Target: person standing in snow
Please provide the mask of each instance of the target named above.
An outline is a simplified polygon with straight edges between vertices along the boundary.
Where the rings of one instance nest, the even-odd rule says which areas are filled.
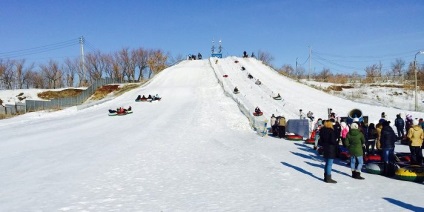
[[[337,183],[337,181],[333,180],[331,174],[332,166],[333,162],[336,157],[338,144],[336,140],[336,136],[333,127],[333,122],[326,120],[325,122],[324,120],[324,125],[320,131],[319,130],[320,143],[323,147],[324,151],[325,166],[324,167],[324,182],[329,183]]]
[[[342,142],[343,146],[346,147],[346,145],[345,140],[347,135],[349,131],[349,127],[347,126],[346,122],[341,122],[341,131],[340,135]]]
[[[411,128],[409,130],[407,134],[407,136],[410,142],[411,160],[411,165],[422,165],[422,157],[423,159],[422,151],[421,147],[423,142],[424,137],[424,133],[422,128],[418,125],[420,121],[416,120],[413,120],[413,124]]]
[[[346,138],[346,144],[351,156],[350,160],[350,164],[352,173],[352,178],[356,179],[360,179],[362,180],[365,178],[361,177],[361,172],[363,164],[363,147],[365,144],[365,138],[363,134],[359,129],[359,127],[357,123],[352,123],[351,128]],[[358,161],[357,167],[356,165],[356,161]]]
[[[379,152],[381,149],[381,144],[380,139],[381,141],[381,131],[383,127],[382,123],[378,123],[376,126],[377,135],[376,142],[376,148]]]
[[[315,138],[314,149],[315,151],[318,147],[318,142],[320,137],[319,133],[321,128],[322,128],[323,124],[322,123],[322,119],[320,118],[319,117],[314,127],[315,134]]]
[[[404,133],[405,121],[402,119],[400,114],[397,114],[396,117],[395,122],[394,120],[397,131],[397,134],[399,139],[402,139],[405,135]]]
[[[389,166],[394,160],[394,153],[395,143],[397,139],[397,137],[393,129],[390,125],[390,121],[383,121],[382,126],[380,138],[380,143],[382,151],[382,158],[384,163],[383,174],[384,176],[388,176],[393,174],[393,170],[389,170]]]
[[[271,131],[274,136],[276,132],[275,133],[276,129],[275,131],[276,125],[276,118],[274,114],[273,113],[270,119]]]
[[[283,116],[279,119],[278,126],[278,130],[279,138],[281,138],[285,137],[285,135],[286,129],[285,131],[286,125],[286,121],[284,116]]]
[[[368,127],[367,133],[366,150],[367,154],[374,154],[375,152],[376,138],[377,140],[378,135],[377,131],[375,127],[374,123],[370,123]],[[369,148],[369,147],[371,146],[371,152]]]
[[[333,126],[334,132],[335,130],[336,138],[337,141],[340,145],[341,131],[341,126],[340,124],[336,119],[335,122]]]
[[[406,116],[405,127],[405,131],[408,132],[409,130],[409,128],[411,128],[413,124],[413,121],[412,116],[413,115],[409,114]]]

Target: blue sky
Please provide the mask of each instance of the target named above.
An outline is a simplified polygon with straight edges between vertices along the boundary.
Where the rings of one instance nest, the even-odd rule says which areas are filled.
[[[312,47],[312,71],[318,72],[327,67],[334,73],[351,73],[355,71],[362,75],[366,66],[381,63],[386,71],[397,58],[404,59],[408,65],[419,50],[424,50],[424,1],[416,0],[394,1],[370,1],[360,0],[354,1],[318,0],[312,1],[292,0],[286,1],[270,0],[194,1],[190,0],[180,1],[161,0],[149,1],[140,0],[124,1],[75,0],[71,1],[59,0],[42,1],[38,0],[2,0],[0,10],[0,58],[25,59],[29,62],[44,63],[50,59],[61,61],[68,57],[79,57],[78,37],[84,36],[86,43],[85,48],[86,52],[97,50],[105,53],[116,52],[125,47],[162,49],[174,56],[201,52],[205,57],[210,54],[212,40],[222,40],[224,56],[241,56],[243,51],[251,52],[266,51],[274,57],[273,65],[278,68],[287,63],[295,67],[296,61],[308,71],[309,67],[308,59],[309,47]],[[424,64],[424,55],[417,55],[417,61]],[[44,47],[45,52],[38,52],[38,47]]]

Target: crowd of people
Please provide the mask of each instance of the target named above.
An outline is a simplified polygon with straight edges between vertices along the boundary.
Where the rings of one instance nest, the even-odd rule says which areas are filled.
[[[422,165],[423,161],[422,147],[424,136],[424,130],[423,132],[424,123],[423,119],[413,119],[411,115],[406,115],[406,122],[402,119],[400,113],[396,117],[394,125],[397,131],[397,135],[391,126],[391,122],[387,118],[385,113],[382,113],[381,118],[376,125],[373,123],[366,124],[366,123],[357,119],[353,119],[353,123],[349,125],[344,121],[339,122],[336,118],[331,117],[327,120],[318,119],[314,126],[315,136],[315,140],[314,149],[318,149],[318,146],[322,146],[325,160],[324,175],[324,181],[328,183],[338,183],[331,177],[331,172],[333,161],[336,158],[339,145],[342,145],[348,149],[350,154],[350,166],[352,173],[352,178],[363,180],[364,179],[361,175],[361,170],[364,163],[364,155],[380,154],[383,162],[383,176],[390,176],[394,174],[394,168],[395,156],[394,151],[396,142],[400,140],[406,140],[410,148],[411,156],[411,165]]]

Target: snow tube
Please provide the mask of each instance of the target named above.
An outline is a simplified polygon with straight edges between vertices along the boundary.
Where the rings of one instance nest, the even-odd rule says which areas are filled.
[[[107,115],[112,116],[116,116],[117,114],[115,111],[114,113],[110,113]]]
[[[418,182],[423,182],[424,180],[424,168],[423,166],[415,165],[411,165],[409,166],[403,167],[396,170],[395,174],[395,178],[402,180]]]
[[[257,112],[259,113],[254,112],[253,115],[256,116],[262,116],[263,114],[263,112]]]
[[[382,174],[383,172],[384,166],[384,162],[370,162],[366,164],[365,167],[366,172],[372,174]]]
[[[233,91],[234,94],[238,94],[240,92],[238,91]]]
[[[347,148],[343,146],[339,146],[338,149],[338,156],[341,160],[345,160],[350,159],[351,156]]]
[[[236,60],[233,62],[237,63],[240,61]]]
[[[274,100],[281,100],[283,98],[280,96],[276,96],[278,97],[273,97]]]
[[[365,155],[364,158],[364,162],[376,162],[381,161],[381,156],[377,154],[374,154],[370,155]]]
[[[286,138],[287,140],[291,140],[296,141],[303,140],[303,137],[299,135],[287,135]]]
[[[145,98],[140,98],[142,99],[136,99],[135,102],[145,102],[149,99]]]
[[[228,77],[228,75],[223,75],[223,77]]]
[[[395,155],[399,160],[401,162],[411,162],[411,153],[406,152],[403,152],[399,153],[395,153]]]
[[[310,138],[304,141],[306,142],[304,143],[309,144],[315,144],[315,139],[314,138]]]

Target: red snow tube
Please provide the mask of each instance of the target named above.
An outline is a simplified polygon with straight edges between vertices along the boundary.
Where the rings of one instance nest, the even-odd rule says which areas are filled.
[[[262,116],[263,114],[263,112],[257,112],[259,113],[255,112],[252,114],[255,116]]]
[[[340,152],[339,157],[340,159],[345,160],[349,159],[350,157],[350,156],[349,152]]]
[[[364,161],[367,162],[377,162],[381,161],[381,156],[377,154],[372,154],[374,155],[368,155],[364,156]]]
[[[287,135],[286,138],[287,140],[291,140],[296,141],[303,140],[303,137],[299,135]]]
[[[401,153],[397,153],[395,154],[401,162],[411,162],[411,153],[405,152]]]
[[[311,134],[310,138],[305,141],[306,144],[315,144],[315,136],[316,132],[314,130]]]
[[[314,138],[310,138],[306,140],[305,143],[308,144],[315,144],[315,139]]]

